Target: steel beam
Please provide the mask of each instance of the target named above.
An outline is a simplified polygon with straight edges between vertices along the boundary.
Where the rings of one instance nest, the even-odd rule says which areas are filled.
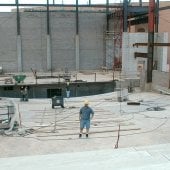
[[[147,15],[148,11],[148,7],[147,6],[143,7],[139,6],[128,6],[128,13],[146,13]]]
[[[148,53],[147,68],[147,83],[151,83],[152,82],[152,78],[153,64],[154,48],[154,46],[150,44],[154,44],[154,34],[155,18],[155,0],[149,0],[149,4],[148,19]]]
[[[47,35],[51,34],[50,33],[50,22],[49,9],[49,0],[47,0],[47,6],[46,4],[47,8]]]
[[[135,52],[134,55],[135,58],[139,57],[144,58],[148,58],[148,57],[147,53],[143,53]]]
[[[130,20],[130,25],[136,25],[146,23],[148,23],[148,17],[144,17],[136,19],[134,17],[134,20]]]
[[[19,4],[18,0],[16,0],[17,12],[17,35],[20,35],[20,17],[19,8]]]
[[[128,16],[128,0],[124,0],[123,7],[123,32],[127,32],[128,28],[127,26]]]
[[[151,47],[156,46],[163,46],[161,47],[166,46],[170,46],[170,43],[137,43],[133,44],[133,47],[137,46],[135,47],[142,46],[149,46]]]
[[[106,11],[106,17],[107,21],[106,26],[106,31],[109,31],[109,15],[108,17],[109,11],[109,0],[106,0],[106,6],[107,4]]]
[[[106,12],[108,15],[109,11],[109,0],[106,0]]]
[[[142,6],[142,0],[139,0],[139,5]]]
[[[78,0],[76,0],[76,35],[80,34],[79,33],[79,4]]]
[[[158,32],[158,30],[159,26],[158,28],[159,22],[159,0],[157,0],[156,5],[155,18],[155,32]]]
[[[90,4],[92,5],[86,4],[79,4],[78,7],[91,7],[96,8],[94,7],[99,8],[105,8],[108,6],[105,4]],[[51,6],[54,7],[76,7],[76,4],[49,4],[50,8]],[[38,7],[43,6],[47,6],[47,4],[26,4],[20,3],[20,6],[23,7],[28,7],[32,6],[33,7],[37,6]],[[109,5],[109,8],[123,8],[123,4],[118,4],[120,5]],[[12,3],[10,4],[0,4],[0,6],[16,6],[16,3]]]

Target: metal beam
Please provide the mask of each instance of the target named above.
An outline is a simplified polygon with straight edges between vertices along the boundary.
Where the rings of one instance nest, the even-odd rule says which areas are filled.
[[[149,4],[148,17],[148,53],[147,68],[147,83],[151,83],[152,82],[152,78],[153,64],[154,48],[154,34],[155,18],[155,0],[149,0]]]
[[[170,9],[170,6],[166,6],[164,7],[160,7],[159,10],[166,10]]]
[[[16,0],[17,10],[17,35],[20,35],[20,19],[19,6],[19,2],[18,1],[20,0]]]
[[[123,7],[123,32],[127,32],[128,28],[127,26],[128,14],[128,0],[124,0]]]
[[[159,0],[157,0],[156,5],[155,18],[155,32],[159,32],[158,31],[159,25],[158,27],[159,23]]]
[[[51,34],[50,33],[50,23],[49,10],[49,0],[47,0],[47,6],[46,4],[47,8],[47,35]]]
[[[148,17],[143,17],[141,18],[136,18],[138,19],[134,18],[133,20],[130,20],[130,25],[136,25],[146,23],[148,23]]]
[[[106,12],[108,15],[109,11],[109,0],[106,0]]]
[[[148,58],[148,54],[147,53],[143,53],[135,52],[134,55],[135,58],[139,57],[144,58]]]
[[[105,4],[90,4],[92,5],[86,4],[79,4],[78,7],[91,7],[96,8],[94,7],[99,8],[105,8],[108,6]],[[51,6],[54,7],[76,7],[76,4],[49,4],[50,8]],[[28,7],[32,6],[33,7],[38,6],[36,7],[45,6],[46,8],[47,4],[25,4],[21,3],[20,6],[23,7]],[[123,8],[123,4],[119,5],[121,4],[117,5],[109,5],[109,8]],[[11,3],[13,4],[0,4],[0,6],[16,6],[16,3]]]
[[[170,46],[170,43],[137,43],[133,44],[133,47],[137,46],[135,47],[142,46],[151,46],[149,47],[158,46]]]
[[[139,0],[139,5],[142,6],[142,0]]]
[[[76,35],[80,34],[79,33],[79,4],[78,0],[76,0]]]
[[[147,15],[148,11],[148,7],[147,6],[143,7],[139,6],[128,6],[128,13],[146,13]]]

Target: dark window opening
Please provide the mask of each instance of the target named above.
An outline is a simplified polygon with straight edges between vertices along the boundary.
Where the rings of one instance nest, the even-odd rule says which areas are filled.
[[[8,91],[13,90],[13,87],[11,86],[7,86],[3,88],[5,89],[3,90]]]

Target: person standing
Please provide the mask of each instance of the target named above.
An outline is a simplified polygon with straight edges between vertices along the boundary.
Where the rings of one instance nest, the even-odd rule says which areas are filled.
[[[90,127],[90,121],[93,117],[94,116],[94,112],[90,106],[89,108],[89,101],[87,100],[84,101],[84,105],[80,110],[79,115],[80,125],[80,129],[79,138],[81,138],[83,133],[83,129],[86,128],[86,138],[88,138],[89,131]]]

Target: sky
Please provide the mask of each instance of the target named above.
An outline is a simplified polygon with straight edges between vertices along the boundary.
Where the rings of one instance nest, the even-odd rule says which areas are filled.
[[[55,2],[57,4],[63,4],[61,3],[68,4],[75,4],[76,2],[76,0],[49,0],[49,3],[51,3]],[[46,0],[19,0],[19,3],[29,4],[30,3],[34,4],[35,2],[35,4],[38,3],[44,3],[44,4],[48,1]],[[106,0],[91,0],[91,3],[94,4],[103,4],[101,3],[105,4],[106,2]],[[9,4],[7,3],[11,4],[9,3],[15,3],[15,0],[0,0],[1,5],[3,3]],[[10,11],[11,9],[11,7],[0,7],[0,11]],[[122,0],[109,0],[109,3],[121,3],[124,1]],[[79,4],[88,4],[89,0],[79,0]],[[139,0],[131,0],[131,2],[139,2]],[[149,2],[149,0],[142,0],[142,2]],[[170,1],[170,0],[159,0],[162,1]]]

